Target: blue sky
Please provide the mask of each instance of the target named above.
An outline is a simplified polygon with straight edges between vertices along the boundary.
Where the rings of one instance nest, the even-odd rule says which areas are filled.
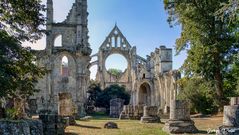
[[[164,9],[163,0],[88,0],[88,10],[89,14],[88,21],[89,34],[90,38],[89,41],[93,50],[93,54],[97,52],[99,47],[113,28],[116,22],[120,29],[131,45],[137,47],[137,52],[140,56],[145,57],[161,45],[164,45],[170,48],[174,48],[175,44],[175,40],[180,36],[181,27],[177,26],[172,28],[169,27],[167,20],[167,14]],[[54,20],[57,22],[63,21],[68,13],[72,5],[75,0],[53,0],[54,6]],[[178,69],[182,64],[186,56],[185,51],[179,55],[173,57],[173,68]],[[35,49],[45,49],[45,40],[44,38],[33,45],[24,42],[24,46],[30,46]],[[112,62],[112,66],[120,67],[122,64],[119,60],[113,59]],[[173,52],[175,53],[175,49]],[[44,0],[43,3],[46,1]]]

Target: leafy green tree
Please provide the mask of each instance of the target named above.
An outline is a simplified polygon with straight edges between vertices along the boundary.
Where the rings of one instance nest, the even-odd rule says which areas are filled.
[[[97,97],[96,102],[96,107],[102,107],[107,109],[105,110],[109,110],[110,106],[110,100],[115,98],[119,98],[124,100],[124,104],[126,105],[129,104],[130,98],[130,94],[126,92],[126,91],[125,87],[117,85],[117,84],[113,85],[112,85],[104,89],[102,93]]]
[[[97,99],[103,91],[102,90],[99,83],[96,82],[92,80],[91,79],[90,84],[88,88],[88,91],[87,92],[89,95],[85,104],[85,108],[87,109],[85,109],[88,114],[91,113],[93,113],[94,108],[96,105],[96,101]]]
[[[216,16],[216,12],[222,8],[221,3],[228,3],[228,0],[168,0],[164,0],[165,8],[168,12],[169,15],[168,20],[171,26],[174,24],[182,24],[182,29],[181,36],[176,41],[176,50],[178,54],[183,50],[188,49],[188,56],[183,65],[182,69],[187,77],[195,77],[199,76],[202,77],[208,81],[213,79],[212,83],[215,85],[216,99],[221,109],[225,103],[223,87],[224,85],[223,81],[224,77],[223,71],[227,68],[231,58],[238,52],[238,37],[237,39],[238,23],[236,22],[230,22],[230,16],[224,15],[222,20],[219,16]]]
[[[215,91],[215,87],[214,87],[212,82],[204,80],[205,79],[199,78],[182,78],[181,83],[181,91],[179,94],[178,98],[181,99],[187,99],[190,104],[191,112],[193,113],[197,113],[208,114],[215,113],[217,110],[217,104],[214,99],[215,95],[216,95]]]
[[[229,18],[231,22],[236,21],[238,21],[239,17],[239,1],[237,0],[228,0],[227,3],[223,3],[221,4],[222,8],[217,11],[216,14],[218,16],[222,19],[226,16],[229,17]]]
[[[117,78],[119,78],[122,74],[123,73],[122,70],[112,68],[108,70],[109,73]]]
[[[45,18],[43,14],[42,14],[45,10],[45,6],[41,4],[41,0],[0,0],[0,28],[4,30],[9,34],[15,38],[22,41],[23,40],[33,41],[40,38],[42,33],[42,29],[40,27],[42,24],[43,26],[45,22]]]
[[[3,98],[12,100],[18,107],[15,106],[17,111],[19,115],[20,118],[21,116],[20,114],[24,112],[24,101],[30,96],[34,94],[34,92],[36,92],[39,90],[35,89],[35,83],[36,83],[38,79],[44,75],[45,71],[44,69],[39,67],[35,64],[32,62],[36,60],[35,59],[34,55],[31,53],[29,48],[23,48],[18,40],[10,36],[5,32],[4,31],[0,31],[0,42],[1,46],[0,51],[0,89],[1,87],[0,95],[0,99]]]
[[[40,38],[42,34],[42,30],[40,27],[45,23],[45,19],[41,11],[45,10],[40,0],[36,1],[16,0],[1,0],[0,3],[0,61],[0,99],[5,99],[5,100],[13,102],[13,106],[8,106],[6,113],[7,112],[11,113],[7,116],[11,116],[11,118],[20,118],[24,117],[25,113],[25,102],[28,97],[32,95],[37,91],[34,86],[38,79],[44,75],[45,71],[43,68],[41,68],[34,64],[35,56],[31,53],[30,48],[25,48],[21,46],[21,41],[34,41]]]

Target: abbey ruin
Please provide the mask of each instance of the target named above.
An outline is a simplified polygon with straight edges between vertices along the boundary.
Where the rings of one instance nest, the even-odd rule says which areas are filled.
[[[41,91],[33,97],[31,97],[30,108],[35,112],[44,109],[50,109],[59,113],[60,107],[60,96],[64,93],[71,97],[77,114],[82,113],[84,103],[88,97],[86,92],[89,85],[90,77],[90,66],[97,65],[98,69],[96,79],[101,85],[104,88],[113,84],[117,84],[126,86],[128,92],[131,93],[130,105],[139,105],[158,106],[167,113],[169,109],[171,100],[175,100],[178,92],[178,88],[176,82],[180,77],[180,72],[172,70],[172,49],[165,46],[161,46],[145,58],[144,58],[137,54],[137,47],[130,44],[120,30],[117,25],[113,29],[100,47],[97,54],[91,55],[91,49],[88,40],[88,23],[87,0],[76,0],[71,9],[68,15],[64,21],[60,23],[53,22],[53,4],[52,0],[47,0],[47,45],[45,50],[40,51],[36,51],[38,60],[37,63],[39,66],[46,67],[47,71],[48,71],[44,78],[40,79],[36,87]],[[106,70],[105,63],[107,57],[115,53],[123,55],[126,59],[128,63],[127,68],[119,78],[112,77]],[[56,38],[60,37],[62,40],[62,45],[54,46]],[[68,60],[68,64],[62,64],[62,60],[65,56]],[[93,57],[97,58],[95,62],[90,62]]]

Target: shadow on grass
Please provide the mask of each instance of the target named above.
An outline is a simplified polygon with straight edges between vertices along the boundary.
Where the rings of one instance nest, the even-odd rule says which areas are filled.
[[[84,128],[97,129],[101,129],[101,127],[90,126],[78,124],[77,124],[73,126]]]
[[[194,134],[192,135],[196,134],[200,134],[198,135],[205,134],[215,134],[215,132],[208,133],[208,132],[204,130],[200,130],[196,133],[187,133],[190,134]]]
[[[65,135],[79,135],[77,133],[67,132],[69,133],[65,133]]]

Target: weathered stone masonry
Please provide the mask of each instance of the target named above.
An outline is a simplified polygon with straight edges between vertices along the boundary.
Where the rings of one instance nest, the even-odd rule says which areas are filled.
[[[96,76],[96,80],[100,83],[103,89],[108,86],[114,84],[124,85],[131,94],[131,100],[130,104],[134,106],[137,105],[160,106],[163,111],[167,112],[170,104],[170,100],[175,99],[178,91],[177,87],[176,82],[180,77],[180,72],[172,70],[172,49],[161,46],[153,52],[145,59],[137,54],[137,50],[136,46],[132,47],[120,30],[116,24],[115,26],[100,47],[98,53],[91,56],[92,58],[96,56],[97,60],[91,63],[90,66],[97,65],[98,71]],[[125,57],[128,63],[127,69],[124,72],[119,78],[113,78],[108,72],[105,66],[106,59],[112,54],[120,54]]]
[[[47,0],[47,24],[46,28],[47,32],[46,37],[47,42],[46,49],[41,51],[37,51],[38,60],[37,63],[40,66],[46,67],[48,71],[44,78],[39,80],[39,83],[35,86],[42,91],[31,98],[37,102],[37,111],[44,109],[49,109],[53,110],[57,112],[58,110],[59,93],[69,93],[78,109],[78,113],[81,112],[82,105],[86,99],[86,91],[88,86],[90,73],[88,68],[90,61],[90,57],[91,51],[90,46],[88,42],[88,30],[87,26],[88,21],[87,18],[88,14],[87,9],[87,0],[76,0],[71,9],[68,15],[64,21],[60,23],[53,22],[53,4],[52,0]],[[63,57],[66,57],[68,61],[68,69],[64,70],[62,65],[62,61]],[[54,46],[55,39],[59,36],[62,37],[62,44]]]
[[[88,23],[87,0],[76,0],[64,22],[56,23],[53,20],[53,4],[52,0],[47,0],[47,15],[46,36],[47,45],[45,50],[39,51],[35,51],[38,59],[37,64],[47,69],[47,74],[36,84],[36,88],[40,89],[41,91],[31,98],[31,104],[29,105],[33,111],[37,113],[43,109],[52,109],[50,110],[60,113],[65,111],[63,110],[59,110],[59,95],[62,93],[70,94],[76,111],[79,116],[82,115],[82,108],[87,96],[86,92],[89,84],[90,76],[89,68],[94,65],[97,65],[98,69],[96,80],[100,82],[101,86],[104,88],[113,84],[124,85],[131,94],[131,98],[130,105],[134,106],[138,105],[157,106],[166,112],[169,112],[170,101],[175,99],[178,92],[176,82],[180,77],[180,72],[172,70],[172,49],[161,46],[145,58],[142,57],[137,54],[137,48],[134,46],[132,47],[120,30],[116,25],[100,47],[97,54],[91,55],[91,49],[88,40]],[[119,78],[112,78],[107,71],[105,66],[105,62],[108,56],[116,53],[121,54],[127,59],[128,67]],[[63,44],[57,44],[56,39],[61,38]],[[66,66],[63,63],[63,58],[67,58],[68,62]],[[90,63],[91,57],[97,57],[96,61]]]

